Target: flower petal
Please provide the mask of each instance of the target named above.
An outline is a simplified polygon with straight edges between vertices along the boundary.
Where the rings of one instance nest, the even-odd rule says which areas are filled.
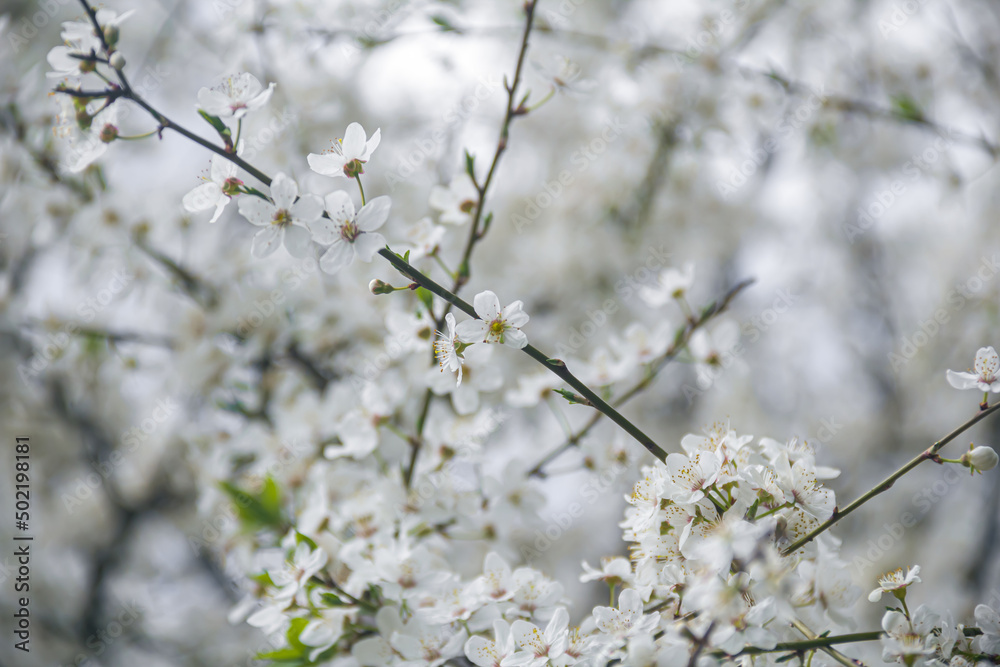
[[[352,220],[355,215],[355,209],[350,196],[345,191],[339,190],[327,194],[324,199],[325,209],[333,220],[338,223],[347,220]]]
[[[210,89],[206,87],[200,89],[197,96],[199,107],[208,114],[213,116],[224,117],[230,116],[232,113],[229,106],[229,97],[222,92]]]
[[[196,212],[206,210],[218,204],[218,200],[223,196],[221,188],[215,182],[208,182],[198,186],[186,194],[181,202],[187,211]]]
[[[517,329],[506,329],[503,334],[504,344],[515,349],[522,349],[527,346],[528,343],[526,335],[521,331]]]
[[[271,193],[275,206],[279,209],[290,209],[298,195],[298,187],[295,181],[282,172],[279,172],[274,178],[271,184]]]
[[[347,128],[341,143],[342,152],[345,161],[351,161],[355,159],[361,159],[365,151],[366,134],[362,126],[356,122],[352,122]]]
[[[354,249],[360,259],[366,262],[370,262],[375,254],[386,245],[384,237],[378,233],[366,232],[360,234],[353,243]]]
[[[284,245],[286,249],[293,257],[301,259],[307,257],[311,241],[311,236],[309,231],[304,225],[292,224],[285,227]]]
[[[313,240],[322,245],[328,245],[336,241],[341,239],[340,232],[341,227],[328,218],[320,217],[308,223],[308,227],[312,235]]]
[[[228,160],[217,155],[214,155],[211,162],[210,171],[211,180],[220,186],[224,184],[227,179],[235,176],[238,170],[237,166]]]
[[[947,380],[952,387],[962,390],[967,389],[977,388],[978,384],[978,377],[970,373],[962,372],[956,372],[949,369],[945,372]]]
[[[380,143],[380,128],[378,128],[372,136],[368,140],[365,146],[365,150],[359,159],[363,161],[368,161],[371,155]]]
[[[381,227],[387,219],[390,211],[391,203],[391,199],[387,196],[380,196],[373,199],[366,204],[357,215],[357,225],[359,230],[367,232],[375,231]]]
[[[322,256],[320,260],[320,266],[323,271],[330,274],[335,274],[353,262],[354,256],[354,252],[350,244],[338,238]]]
[[[314,221],[322,215],[324,208],[324,203],[319,197],[309,194],[304,194],[298,201],[293,204],[290,210],[294,219],[307,223]]]
[[[254,258],[261,259],[273,254],[282,243],[283,232],[282,228],[276,225],[270,225],[261,229],[254,235],[252,243],[251,253]]]
[[[487,290],[476,295],[474,299],[474,308],[478,316],[487,322],[491,322],[500,316],[501,310],[498,297],[491,291]]]
[[[311,169],[315,172],[325,176],[334,177],[346,177],[344,170],[345,162],[342,156],[335,154],[318,154],[312,153],[307,155],[307,161]]]
[[[467,343],[476,343],[485,342],[489,331],[489,327],[487,323],[481,320],[466,320],[457,325],[455,331],[460,341]]]
[[[276,210],[273,204],[254,196],[248,196],[239,198],[238,205],[239,212],[252,224],[260,226],[271,226],[271,221]]]

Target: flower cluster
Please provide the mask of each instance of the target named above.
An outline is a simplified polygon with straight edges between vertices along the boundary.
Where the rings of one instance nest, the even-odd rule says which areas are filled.
[[[854,608],[864,587],[877,583],[868,600],[889,603],[880,638],[884,659],[912,666],[993,662],[1000,647],[1000,615],[984,604],[975,609],[978,632],[968,632],[947,613],[906,606],[907,589],[920,581],[919,566],[868,581],[854,581],[829,526],[837,517],[837,498],[824,484],[839,472],[819,464],[809,443],[739,435],[725,422],[683,438],[663,459],[643,468],[620,525],[627,550],[609,549],[599,568],[583,563],[579,581],[609,588],[609,606],[574,606],[563,584],[524,556],[525,529],[540,526],[542,463],[532,468],[515,455],[487,455],[482,444],[504,423],[507,408],[531,408],[553,397],[562,375],[524,375],[510,388],[494,355],[500,345],[538,355],[523,330],[530,320],[520,299],[505,306],[492,290],[476,294],[471,308],[456,296],[469,277],[467,263],[452,271],[439,250],[465,224],[471,249],[491,220],[483,210],[489,179],[477,182],[474,156],[467,154],[467,171],[431,188],[424,202],[431,211],[400,235],[403,255],[386,248],[393,202],[388,195],[366,198],[362,181],[382,140],[354,121],[326,152],[306,154],[304,162],[320,177],[294,179],[295,163],[269,176],[244,160],[243,130],[270,101],[276,87],[242,71],[197,94],[197,111],[219,136],[206,179],[182,198],[184,209],[221,220],[230,201],[255,232],[233,268],[261,277],[286,254],[337,279],[290,274],[302,291],[291,297],[234,281],[218,289],[253,293],[253,316],[224,305],[196,313],[176,346],[186,372],[212,400],[207,417],[184,426],[183,437],[205,491],[198,511],[217,511],[235,500],[239,520],[219,540],[247,595],[232,614],[278,639],[266,660],[304,665],[433,666],[465,660],[482,667],[597,665],[677,666],[776,661],[811,651],[794,645],[855,629]],[[733,322],[708,325],[728,301],[692,309],[695,266],[687,261],[680,269],[661,267],[654,284],[629,285],[647,306],[679,310],[684,319],[675,329],[659,315],[655,327],[638,320],[579,360],[584,343],[570,343],[560,355],[607,398],[625,400],[647,385],[668,360],[691,361],[700,384],[713,383],[740,340]],[[101,9],[93,22],[64,24],[64,44],[48,54],[54,77],[102,79],[109,87],[84,97],[79,84],[59,84],[75,148],[66,166],[83,171],[119,138],[131,91],[121,77],[126,63],[116,47],[122,17]],[[555,408],[568,449],[577,447],[578,474],[633,470],[637,455],[619,440],[577,429]],[[403,288],[372,279],[371,295],[406,294],[377,301],[349,291],[355,259],[370,263],[377,253],[393,261],[413,283]],[[999,392],[1000,358],[991,346],[977,353],[973,372],[945,375],[953,387],[984,392]],[[924,458],[983,472],[998,466],[993,449],[972,446],[960,459],[944,459],[933,449]],[[445,273],[455,293],[418,279],[417,260]],[[162,255],[160,261],[197,297],[194,275]],[[580,72],[567,69],[550,75],[554,89],[569,89]],[[515,100],[516,81],[507,85],[514,116],[538,108]],[[353,321],[373,312],[380,316],[374,333]],[[602,311],[587,313],[595,332],[609,317]],[[314,184],[344,183],[359,189],[323,191]],[[297,457],[284,457],[288,442],[304,443]],[[520,427],[512,438],[537,445]],[[506,122],[494,164],[507,144]],[[628,391],[616,385],[626,379],[639,380]]]

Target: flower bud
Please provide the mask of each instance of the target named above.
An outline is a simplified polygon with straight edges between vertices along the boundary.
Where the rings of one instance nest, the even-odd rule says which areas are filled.
[[[106,124],[99,134],[100,140],[105,143],[110,143],[119,137],[119,131],[117,127],[111,124]]]
[[[396,289],[391,285],[384,282],[378,279],[373,279],[369,285],[369,290],[375,295],[390,294]]]
[[[115,25],[105,25],[103,31],[105,40],[108,46],[113,48],[117,44],[119,37],[119,28]]]
[[[111,55],[109,59],[109,63],[111,67],[118,71],[120,71],[125,67],[126,61],[125,57],[121,53],[117,51]]]
[[[984,446],[972,448],[961,457],[961,463],[973,471],[985,471],[993,469],[1000,462],[1000,458],[992,448]]]

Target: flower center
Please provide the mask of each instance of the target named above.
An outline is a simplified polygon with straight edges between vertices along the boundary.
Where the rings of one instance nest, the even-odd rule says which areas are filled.
[[[461,212],[466,213],[471,213],[475,206],[475,202],[471,200],[465,200],[460,204],[459,208]]]
[[[223,193],[224,194],[230,197],[239,194],[239,187],[244,184],[241,180],[234,177],[230,177],[225,180],[221,188]]]
[[[353,243],[361,233],[354,220],[345,220],[340,227],[340,235],[343,240],[349,243]]]
[[[273,225],[286,226],[291,223],[292,219],[290,212],[286,209],[277,209],[273,217],[271,222]]]
[[[491,322],[489,326],[490,331],[491,335],[496,336],[501,336],[505,329],[505,322],[501,319],[496,319]]]

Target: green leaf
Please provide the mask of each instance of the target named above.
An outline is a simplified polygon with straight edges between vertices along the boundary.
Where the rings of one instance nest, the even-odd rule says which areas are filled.
[[[351,603],[343,601],[333,593],[325,592],[320,595],[322,602],[330,607],[345,606],[351,606]]]
[[[563,389],[556,389],[555,391],[565,398],[570,404],[591,405],[591,402],[587,399],[571,391]]]
[[[290,647],[298,650],[300,654],[307,654],[310,649],[299,640],[300,635],[308,623],[310,619],[302,617],[298,617],[291,620],[289,629],[286,633],[286,637],[289,643]]]
[[[925,120],[923,112],[916,101],[904,95],[905,96],[896,96],[892,97],[893,109],[896,115],[904,119],[917,122]]]
[[[440,27],[442,32],[452,32],[461,33],[461,30],[452,24],[448,18],[439,14],[430,17],[431,21],[435,24]]]
[[[434,298],[432,293],[426,289],[422,287],[418,287],[416,290],[417,297],[425,306],[428,310],[428,312],[432,310]]]
[[[224,132],[228,131],[228,128],[222,120],[216,116],[209,114],[203,110],[199,109],[198,112],[201,117],[212,126],[215,130],[221,134]]]
[[[267,660],[284,663],[292,663],[297,665],[308,664],[304,660],[302,653],[292,648],[285,648],[274,651],[263,653],[258,653],[256,657],[259,660]]]
[[[296,545],[304,542],[309,545],[311,551],[317,550],[317,544],[311,539],[307,536],[303,534],[296,531]]]
[[[271,586],[271,587],[275,586],[274,582],[271,580],[270,575],[266,572],[265,572],[248,577],[252,580],[257,582],[266,587]]]
[[[274,481],[270,477],[265,480],[264,487],[259,495],[252,495],[227,482],[220,483],[220,487],[231,497],[236,507],[237,512],[245,528],[252,530],[269,527],[280,528],[283,522],[280,504],[280,492]]]
[[[465,157],[466,172],[473,180],[475,183],[475,157],[466,149],[464,153]]]

